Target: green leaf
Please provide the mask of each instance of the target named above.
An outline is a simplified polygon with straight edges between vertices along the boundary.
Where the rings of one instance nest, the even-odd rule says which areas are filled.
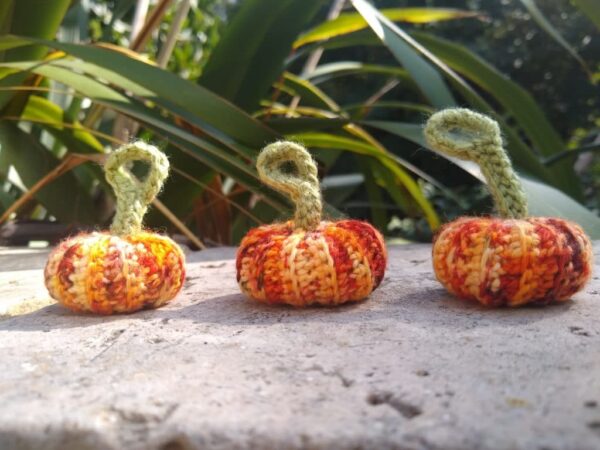
[[[521,181],[528,198],[529,208],[529,214],[532,216],[540,216],[559,217],[573,221],[577,223],[584,229],[591,239],[600,239],[600,218],[578,203],[574,201],[559,190],[529,178],[521,177]]]
[[[128,98],[111,88],[93,79],[81,74],[56,65],[52,61],[42,65],[35,63],[19,62],[21,63],[4,63],[0,65],[30,70],[41,75],[46,76],[67,85],[101,105],[129,116],[143,123],[149,128],[156,131],[170,141],[175,146],[214,170],[231,177],[254,192],[265,196],[273,206],[285,209],[285,202],[271,191],[265,189],[258,179],[255,169],[232,155],[222,147],[187,131],[183,128],[173,124],[169,118],[141,103]]]
[[[199,81],[203,86],[231,101],[246,111],[254,111],[265,94],[282,72],[285,57],[291,52],[293,41],[322,5],[321,0],[245,0],[226,28],[224,33],[216,47],[212,52]]]
[[[359,13],[342,13],[335,19],[322,23],[303,34],[294,42],[294,48],[300,47],[306,44],[361,30],[368,26],[367,22]],[[404,22],[422,24],[477,16],[477,13],[448,8],[397,8],[393,9],[384,9],[380,10],[381,14],[392,21]]]
[[[10,27],[4,30],[6,34],[47,39],[53,39],[65,14],[72,0],[54,0],[50,1],[38,0],[13,0],[13,5],[10,23]],[[27,46],[11,49],[4,54],[4,61],[17,61],[38,59],[44,56],[47,51],[47,47],[40,45],[27,45]]]
[[[283,84],[292,90],[301,97],[301,104],[309,106],[313,106],[321,108],[325,108],[334,112],[339,111],[339,106],[328,96],[321,89],[314,85],[311,81],[307,80],[288,72],[284,72],[283,80]]]
[[[30,98],[21,117],[23,120],[38,123],[51,133],[71,151],[79,153],[103,153],[103,146],[92,134],[84,130],[79,122],[72,122],[71,124],[65,116],[65,112],[58,106],[45,98],[33,95]],[[70,125],[74,128],[70,128],[64,125]]]
[[[560,136],[547,119],[544,113],[529,93],[521,87],[499,72],[489,64],[465,48],[461,46],[425,33],[416,33],[412,35],[449,66],[491,94],[514,118],[518,127],[523,130],[534,146],[541,155],[548,156],[563,151],[564,145]],[[549,170],[543,168],[543,164],[524,146],[517,149],[509,145],[510,154],[517,162],[534,175],[550,182],[575,198],[582,198],[580,184],[571,166],[564,164]],[[502,123],[504,131],[509,130],[501,116],[495,115],[495,119]],[[516,144],[519,138],[508,134],[509,144]]]
[[[54,42],[42,41],[47,45],[70,54],[89,63],[81,67],[114,84],[133,91],[151,101],[174,104],[193,115],[214,129],[218,130],[228,137],[255,148],[260,148],[267,142],[277,139],[278,135],[238,108],[207,89],[183,79],[172,73],[131,58],[121,53],[101,47]],[[1,44],[7,37],[0,37]]]
[[[592,78],[592,74],[589,68],[583,59],[579,55],[575,49],[571,46],[547,19],[537,5],[534,0],[520,0],[521,2],[530,13],[532,17],[543,30],[562,47],[579,63],[590,79]]]
[[[366,165],[362,164],[358,164],[363,174],[366,192],[371,206],[371,217],[374,225],[381,230],[385,230],[387,226],[387,215],[381,206],[384,204],[383,195],[380,188],[377,184],[373,173],[375,169],[375,164],[369,160]]]
[[[600,28],[600,3],[596,0],[572,0],[573,3],[594,23],[599,30]]]
[[[572,177],[572,169],[568,167],[562,171],[554,174],[547,170],[542,163],[521,138],[515,129],[510,127],[503,116],[495,112],[491,105],[484,99],[453,70],[460,66],[468,59],[475,56],[465,48],[448,43],[460,49],[461,53],[446,52],[430,45],[429,40],[422,39],[423,35],[442,41],[427,34],[413,32],[413,36],[418,37],[428,47],[427,49],[415,41],[409,41],[413,45],[435,65],[446,74],[457,91],[461,93],[471,106],[477,110],[490,115],[499,122],[506,137],[507,147],[513,161],[523,169],[544,181],[560,188],[575,198],[581,198],[581,190],[576,180],[570,182],[563,179]],[[352,35],[335,38],[323,44],[324,48],[341,48],[358,45],[381,45],[381,41],[368,34],[359,32]],[[511,94],[518,103],[518,92],[513,91]],[[429,50],[439,53],[443,60],[432,54]],[[500,76],[505,82],[514,84],[501,75]],[[532,133],[536,133],[535,128],[527,130]],[[446,64],[453,64],[452,69]],[[493,90],[489,93],[494,94]]]
[[[329,149],[337,149],[349,151],[357,154],[370,156],[376,159],[387,171],[391,172],[397,181],[405,187],[412,197],[422,210],[432,230],[435,230],[440,224],[438,216],[430,203],[424,195],[415,180],[394,160],[393,156],[385,153],[370,143],[334,135],[323,133],[300,133],[288,137],[303,143],[308,146],[313,147]]]
[[[417,103],[396,101],[380,101],[367,106],[363,103],[349,104],[342,107],[343,111],[350,112],[356,111],[360,113],[364,109],[370,110],[379,108],[394,109],[399,109],[419,113],[423,115],[423,117],[427,117],[435,112],[435,109],[427,105]]]
[[[265,123],[275,130],[282,134],[290,134],[302,132],[330,130],[328,131],[340,131],[344,125],[349,124],[349,119],[323,118],[308,117],[292,118],[282,118],[276,117],[265,120]]]
[[[12,124],[0,121],[0,144],[2,153],[6,152],[9,160],[19,175],[25,186],[30,187],[39,181],[59,164],[59,160],[30,135]],[[95,209],[92,198],[88,193],[78,182],[73,173],[67,172],[49,183],[34,196],[49,212],[59,220],[68,223],[92,224],[96,222]]]
[[[402,30],[386,18],[372,6],[364,0],[351,0],[355,8],[365,19],[373,31],[409,73],[427,99],[437,108],[442,108],[456,105],[454,98],[442,77],[434,67],[414,50],[415,42]]]
[[[314,84],[318,84],[340,76],[355,75],[376,74],[400,79],[404,82],[409,83],[412,87],[416,84],[405,69],[393,66],[378,65],[372,64],[364,64],[359,62],[349,61],[340,61],[321,65],[307,75],[307,79],[311,80]]]
[[[38,38],[49,39],[53,38],[70,4],[70,0],[54,0],[50,1],[36,0],[14,0],[7,2],[11,4],[10,11],[5,18],[9,21],[2,28],[2,33]],[[33,45],[15,46],[14,39],[9,47],[5,47],[6,51],[0,53],[0,61],[14,61],[33,60],[42,58],[48,50],[44,45]],[[13,108],[18,115],[26,102],[29,93],[17,93],[6,91],[0,91],[0,110],[4,109],[12,99],[16,99],[16,104]],[[8,76],[0,81],[0,87],[22,83],[25,78],[22,74]]]
[[[600,239],[600,218],[560,191],[539,181],[520,175],[523,188],[528,198],[529,211],[532,216],[548,216],[560,217],[574,221],[580,224],[593,239]],[[421,125],[397,123],[380,121],[367,121],[363,124],[376,127],[410,140],[425,148],[429,148],[424,138]],[[478,166],[473,162],[461,160],[436,152],[436,153],[455,164],[482,182],[487,183]]]

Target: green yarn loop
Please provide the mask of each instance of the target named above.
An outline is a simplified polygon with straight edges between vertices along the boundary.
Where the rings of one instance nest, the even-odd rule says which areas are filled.
[[[118,235],[124,235],[133,234],[141,231],[143,218],[149,205],[161,189],[169,170],[169,162],[165,155],[155,147],[142,141],[138,141],[121,147],[109,155],[104,166],[105,175],[108,182],[113,188],[117,199],[116,211],[111,228],[111,232]],[[139,180],[123,166],[127,163],[137,160],[147,162],[150,167],[145,180]]]
[[[296,205],[294,220],[296,227],[305,230],[313,230],[317,228],[321,220],[322,206],[317,166],[309,152],[301,145],[287,141],[279,141],[266,146],[259,155],[257,161],[257,170],[262,181],[268,185],[290,197]],[[288,173],[282,169],[289,163],[293,164],[293,173]]]
[[[496,121],[484,115],[462,108],[450,108],[438,112],[432,115],[426,123],[424,131],[425,137],[429,145],[436,150],[457,158],[475,162],[479,165],[486,180],[500,216],[507,218],[526,218],[528,214],[527,201],[520,182],[503,147],[500,128]]]

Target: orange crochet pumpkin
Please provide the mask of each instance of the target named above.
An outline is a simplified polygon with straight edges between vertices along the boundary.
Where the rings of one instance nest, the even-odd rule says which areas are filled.
[[[452,293],[459,297],[492,306],[517,306],[529,303],[545,303],[565,301],[581,289],[590,278],[592,270],[592,245],[584,231],[575,223],[561,218],[527,217],[527,202],[519,181],[502,146],[500,131],[497,123],[485,116],[463,109],[450,109],[433,114],[425,128],[426,139],[432,147],[449,155],[478,162],[484,175],[501,216],[496,218],[464,217],[443,226],[434,238],[433,251],[433,266],[438,280]]]
[[[72,310],[106,314],[131,312],[144,308],[159,307],[176,296],[183,284],[185,273],[185,257],[179,246],[168,237],[141,230],[141,222],[148,205],[159,191],[168,172],[168,160],[159,150],[142,142],[138,142],[121,148],[108,156],[105,168],[107,180],[113,187],[117,196],[117,210],[110,232],[84,233],[64,241],[51,252],[44,272],[46,287],[52,297]],[[150,165],[150,173],[142,184],[120,166],[131,160],[146,160]]]
[[[287,194],[296,201],[296,212],[294,221],[261,226],[250,231],[241,242],[236,258],[237,278],[241,290],[252,299],[267,303],[283,303],[298,306],[305,306],[314,304],[333,305],[364,299],[379,285],[384,275],[387,259],[386,248],[381,234],[368,223],[355,220],[343,220],[335,222],[321,221],[321,199],[316,166],[309,153],[300,145],[289,142],[277,142],[266,147],[259,156],[257,163],[259,174],[264,182]],[[295,164],[297,173],[292,175],[283,172],[281,166],[291,162]]]

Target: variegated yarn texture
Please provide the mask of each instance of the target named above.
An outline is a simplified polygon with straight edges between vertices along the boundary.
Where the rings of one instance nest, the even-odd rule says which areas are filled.
[[[438,280],[452,293],[459,297],[491,306],[517,306],[529,303],[550,303],[568,300],[590,280],[593,264],[592,244],[580,225],[561,218],[527,217],[527,199],[502,143],[500,128],[496,122],[488,117],[466,109],[455,108],[438,111],[427,122],[424,132],[427,141],[432,148],[447,155],[476,162],[485,178],[500,217],[462,217],[443,226],[434,237],[433,250],[433,267]]]
[[[185,257],[180,247],[168,237],[142,230],[142,220],[148,205],[160,190],[168,172],[168,160],[157,148],[142,142],[137,142],[123,147],[110,154],[105,165],[107,179],[114,189],[117,197],[117,211],[110,232],[83,233],[62,242],[51,252],[44,273],[46,286],[51,296],[59,302],[75,311],[105,314],[132,312],[144,308],[159,307],[175,297],[183,285],[185,274]],[[150,169],[145,180],[140,181],[122,166],[133,160],[141,160],[149,163]]]
[[[464,217],[443,226],[435,238],[433,250],[433,265],[438,280],[452,293],[464,299],[475,300],[490,306],[517,306],[531,302],[542,303],[561,302],[569,299],[585,285],[592,273],[592,246],[584,231],[575,223],[563,219],[535,217],[523,220],[511,219]]]
[[[242,241],[238,250],[236,264],[238,282],[243,293],[255,300],[273,304],[282,303],[296,306],[321,305],[334,305],[365,299],[378,286],[383,278],[387,261],[387,254],[383,237],[372,225],[358,220],[321,221],[322,205],[316,165],[308,151],[301,146],[291,142],[277,142],[264,148],[258,159],[257,168],[263,182],[288,195],[296,204],[296,212],[293,220],[287,222],[261,226],[249,231]],[[290,173],[284,171],[282,166],[291,162],[294,170]]]

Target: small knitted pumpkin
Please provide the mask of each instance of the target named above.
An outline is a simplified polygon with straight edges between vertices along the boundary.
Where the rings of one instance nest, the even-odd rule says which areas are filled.
[[[387,259],[385,244],[379,232],[368,223],[356,220],[343,220],[335,222],[321,221],[322,206],[316,166],[310,154],[300,145],[289,142],[276,142],[263,149],[258,158],[257,169],[263,182],[288,195],[296,204],[294,221],[261,226],[249,231],[242,241],[237,253],[236,265],[238,282],[243,293],[256,300],[270,304],[283,303],[298,306],[305,306],[314,304],[333,305],[364,299],[379,285],[384,275]],[[285,173],[281,167],[287,164],[295,165],[295,174]]]
[[[175,297],[181,288],[185,277],[185,266],[184,255],[178,245],[168,237],[142,230],[141,224],[148,205],[160,190],[169,170],[168,160],[158,149],[142,142],[137,142],[120,148],[108,156],[105,166],[106,179],[113,186],[117,199],[116,212],[110,232],[83,233],[62,242],[50,254],[45,270],[45,284],[52,297],[72,310],[106,314],[131,312],[144,308],[159,307]],[[151,167],[145,180],[141,182],[121,166],[133,160],[145,160]]]
[[[466,109],[447,109],[433,115],[428,121],[424,130],[427,141],[435,149],[457,158],[478,162],[501,217],[464,217],[444,225],[434,238],[433,253],[433,265],[438,280],[452,293],[464,299],[475,300],[490,306],[517,306],[529,303],[548,303],[565,301],[582,288],[592,274],[592,248],[588,237],[577,224],[560,218],[527,217],[527,202],[520,183],[503,148],[499,125],[491,119]]]

